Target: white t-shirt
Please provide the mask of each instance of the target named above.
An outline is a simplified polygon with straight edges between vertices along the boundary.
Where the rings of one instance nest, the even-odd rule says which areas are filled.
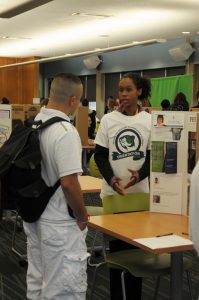
[[[48,186],[52,186],[56,183],[58,179],[64,176],[77,173],[78,174],[82,174],[81,159],[81,143],[79,135],[76,129],[73,125],[68,122],[62,122],[53,124],[42,131],[40,135],[40,145],[42,156],[42,177]],[[53,221],[60,221],[71,220],[68,210],[65,197],[63,192],[61,186],[60,186],[51,198],[45,210],[41,216],[41,220],[42,219]],[[51,109],[43,108],[41,112],[37,115],[35,120],[40,120],[45,121],[53,117],[58,116],[70,121],[67,115],[60,111]]]
[[[190,199],[189,216],[190,236],[190,237],[194,244],[194,246],[198,254],[199,254],[199,162],[198,162],[195,167],[191,176],[190,187]]]
[[[121,178],[120,184],[123,186],[130,180],[131,174],[128,170],[129,168],[135,171],[139,170],[142,166],[145,160],[146,152],[150,147],[151,116],[151,115],[144,111],[139,113],[134,116],[126,116],[117,111],[112,112],[103,116],[95,139],[95,143],[109,149],[109,160],[115,176]],[[148,178],[146,178],[125,191],[128,193],[139,192],[149,192]],[[107,183],[103,178],[103,180],[101,196],[107,195],[111,195],[116,193]]]

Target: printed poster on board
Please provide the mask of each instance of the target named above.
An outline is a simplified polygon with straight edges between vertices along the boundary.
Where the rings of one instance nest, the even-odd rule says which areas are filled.
[[[151,163],[150,186],[150,210],[156,212],[163,212],[167,213],[180,214],[182,213],[183,199],[183,188],[184,176],[187,176],[187,141],[186,118],[184,112],[168,111],[154,111],[152,114],[151,148]]]
[[[11,133],[12,125],[11,109],[11,105],[7,105],[3,104],[4,105],[0,105],[0,147],[2,146],[9,137]]]

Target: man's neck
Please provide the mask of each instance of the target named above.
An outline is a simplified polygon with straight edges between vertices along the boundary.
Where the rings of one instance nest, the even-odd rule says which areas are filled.
[[[49,100],[48,104],[46,108],[49,109],[54,109],[62,112],[66,114],[66,115],[70,115],[69,107],[64,103],[64,104],[54,102],[50,100]]]

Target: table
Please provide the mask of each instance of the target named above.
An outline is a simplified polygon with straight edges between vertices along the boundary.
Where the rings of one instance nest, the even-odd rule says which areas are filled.
[[[175,247],[156,249],[152,250],[133,240],[136,239],[153,237],[164,234],[171,233],[187,238],[188,238],[188,217],[180,215],[149,212],[133,212],[131,213],[95,216],[91,216],[88,226],[96,229],[104,233],[119,239],[143,249],[157,254],[162,253],[171,253],[171,277],[170,300],[182,300],[182,284],[183,262],[183,251],[193,249],[193,245],[175,246]]]
[[[83,194],[86,193],[96,193],[101,191],[102,181],[102,179],[90,176],[79,176],[79,180],[80,184]]]

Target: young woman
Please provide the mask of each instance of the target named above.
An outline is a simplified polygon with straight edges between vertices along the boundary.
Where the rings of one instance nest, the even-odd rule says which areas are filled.
[[[95,160],[104,179],[103,180],[101,196],[110,195],[118,193],[123,195],[127,193],[140,192],[148,193],[149,189],[148,178],[150,170],[150,140],[151,118],[150,114],[141,110],[136,101],[150,97],[151,86],[150,80],[137,74],[127,73],[122,78],[119,83],[119,93],[120,105],[119,109],[104,116],[101,121],[99,129],[97,133],[95,141],[96,145]],[[127,300],[134,299],[136,300],[141,299],[141,288],[142,280],[129,275],[125,282],[126,284]],[[120,280],[120,271],[116,270],[110,270],[111,300],[121,300],[122,296]],[[116,251],[133,247],[119,240],[115,240],[110,243],[110,251]]]

